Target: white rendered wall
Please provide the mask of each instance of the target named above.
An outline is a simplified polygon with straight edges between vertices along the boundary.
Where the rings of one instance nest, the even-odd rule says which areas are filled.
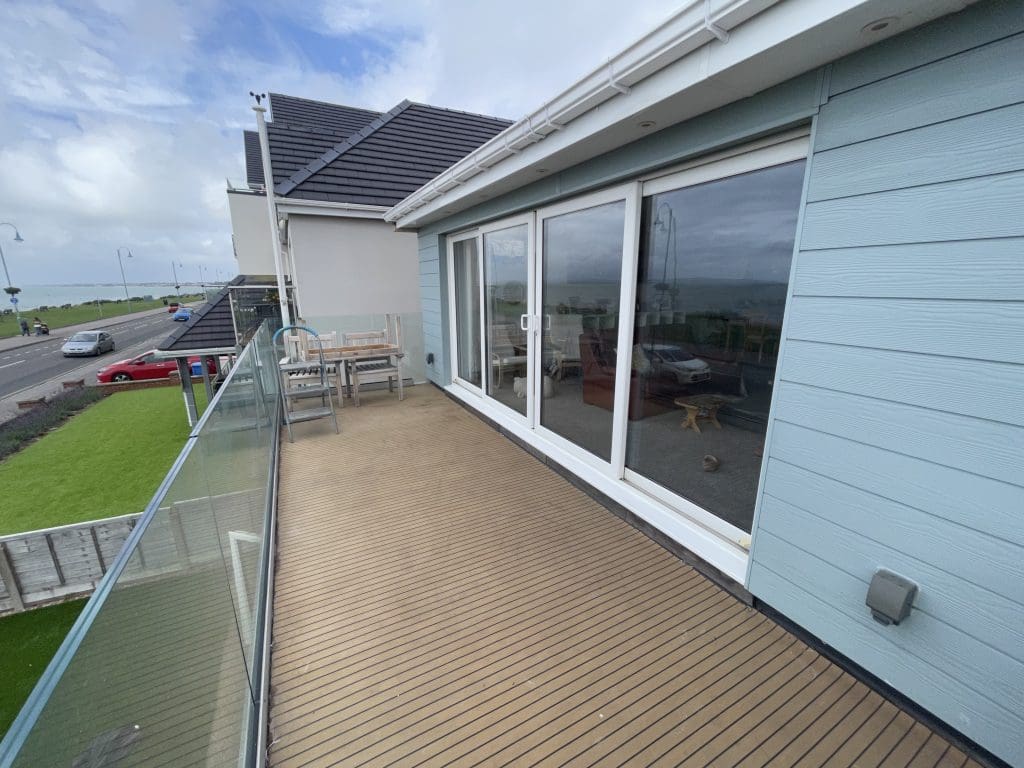
[[[296,270],[296,282],[304,315],[358,315],[389,312],[418,313],[420,308],[417,237],[414,233],[397,233],[392,224],[374,220],[321,216],[290,215],[289,220],[289,237]]]
[[[295,278],[302,318],[318,331],[335,331],[340,333],[384,329],[384,314],[400,314],[406,355],[404,362],[407,377],[423,382],[423,343],[417,234],[396,232],[393,225],[379,220],[326,216],[291,214],[289,218],[289,245],[295,266]]]

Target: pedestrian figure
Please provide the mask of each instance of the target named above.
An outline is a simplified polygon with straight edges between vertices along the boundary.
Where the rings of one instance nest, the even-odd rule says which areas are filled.
[[[20,318],[20,327],[22,336],[28,336],[30,335],[28,322],[24,318]]]

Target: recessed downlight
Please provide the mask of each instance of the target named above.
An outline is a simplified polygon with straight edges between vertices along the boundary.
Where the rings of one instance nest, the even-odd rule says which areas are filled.
[[[548,168],[537,168],[536,171],[539,174],[544,174],[548,172]]]
[[[644,129],[648,129],[652,128],[656,126],[656,122],[651,120],[645,120],[638,123],[638,127]]]
[[[864,34],[876,34],[888,29],[897,23],[898,19],[895,17],[884,17],[871,22],[863,27],[861,31]]]

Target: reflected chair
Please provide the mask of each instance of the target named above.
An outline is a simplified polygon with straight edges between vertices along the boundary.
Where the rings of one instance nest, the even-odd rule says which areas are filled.
[[[509,324],[494,324],[490,330],[490,343],[488,348],[491,364],[492,385],[499,390],[503,383],[505,369],[512,367],[518,368],[527,366],[528,358],[525,348],[526,344],[525,336],[516,325]]]

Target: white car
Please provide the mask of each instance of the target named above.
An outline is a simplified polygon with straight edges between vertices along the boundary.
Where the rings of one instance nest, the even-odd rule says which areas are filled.
[[[710,380],[711,376],[711,367],[705,362],[677,346],[661,344],[642,345],[651,364],[653,373],[674,378],[677,383],[685,385],[698,383]]]

